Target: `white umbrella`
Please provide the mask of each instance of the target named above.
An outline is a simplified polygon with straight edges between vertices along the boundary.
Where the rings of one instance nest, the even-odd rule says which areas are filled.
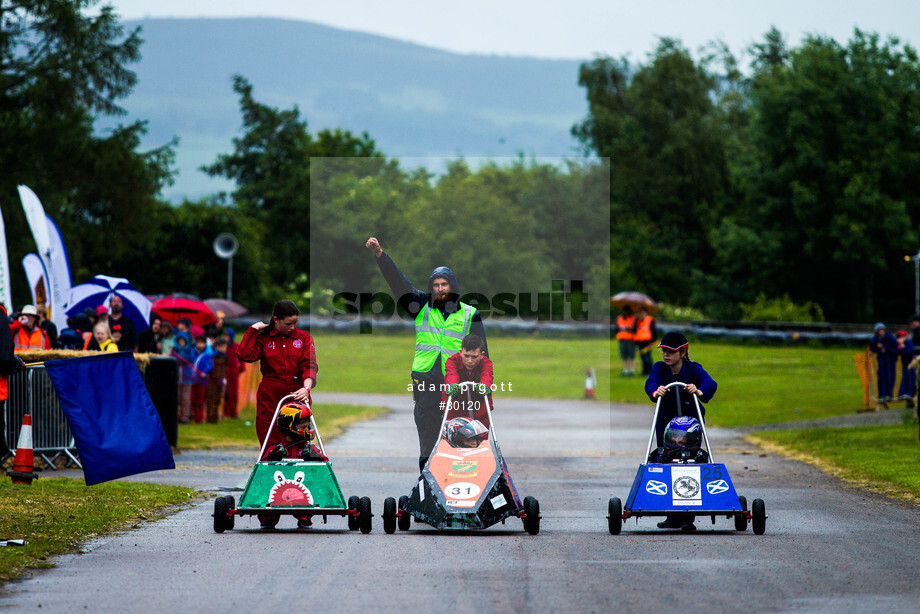
[[[72,317],[88,308],[94,309],[100,305],[105,305],[108,309],[112,294],[117,294],[122,298],[124,315],[130,318],[139,332],[149,327],[149,320],[152,303],[125,278],[119,278],[102,275],[96,275],[92,280],[71,288],[68,300],[65,306],[65,313]]]

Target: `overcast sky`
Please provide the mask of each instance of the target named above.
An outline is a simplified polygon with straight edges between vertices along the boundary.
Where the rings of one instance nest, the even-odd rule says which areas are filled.
[[[450,2],[439,0],[202,0],[106,0],[124,20],[151,17],[225,17],[258,16],[290,18],[375,34],[458,52],[577,59],[585,59],[601,54],[642,60],[652,51],[658,36],[678,37],[692,51],[717,38],[725,40],[736,55],[757,40],[774,24],[794,47],[806,33],[819,33],[846,43],[856,26],[885,35],[892,34],[916,47],[920,44],[920,11],[917,0],[693,0],[466,0]]]

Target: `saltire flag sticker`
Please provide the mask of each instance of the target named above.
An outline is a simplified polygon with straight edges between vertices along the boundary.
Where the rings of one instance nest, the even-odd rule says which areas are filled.
[[[136,474],[163,469],[175,469],[175,463],[162,424],[131,352],[119,352],[87,357],[47,361],[45,367],[54,387],[73,434],[83,468],[86,486]]]

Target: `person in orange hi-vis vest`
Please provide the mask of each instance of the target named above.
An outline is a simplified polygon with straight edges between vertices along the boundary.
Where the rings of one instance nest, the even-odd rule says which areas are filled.
[[[653,341],[657,336],[656,323],[654,318],[650,315],[646,309],[640,309],[637,314],[634,341],[639,353],[642,365],[642,369],[643,375],[650,375],[653,363],[652,356]]]
[[[46,332],[38,326],[39,321],[38,316],[38,312],[35,306],[27,304],[22,309],[16,322],[11,323],[10,330],[13,335],[13,339],[15,351],[20,351],[42,349],[51,349],[50,341]]]
[[[629,306],[625,306],[616,320],[617,331],[616,336],[618,343],[620,356],[623,362],[622,376],[630,376],[635,374],[635,355],[636,347],[635,340],[636,318]]]

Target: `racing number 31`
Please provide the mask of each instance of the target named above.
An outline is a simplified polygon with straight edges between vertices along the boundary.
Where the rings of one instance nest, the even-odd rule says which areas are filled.
[[[701,476],[703,480],[712,480],[721,479],[722,476],[720,468],[717,466],[705,466],[701,468]]]
[[[475,484],[470,482],[457,482],[447,487],[446,492],[449,496],[458,499],[468,499],[479,496],[481,488]]]

